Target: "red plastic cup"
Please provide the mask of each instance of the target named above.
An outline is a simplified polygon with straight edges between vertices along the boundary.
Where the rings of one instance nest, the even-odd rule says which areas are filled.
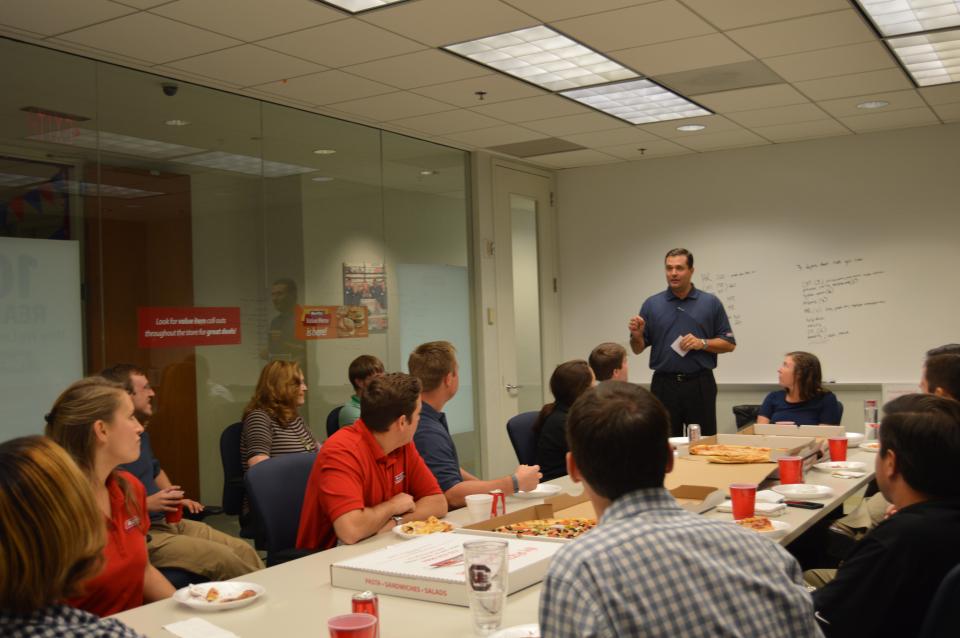
[[[177,523],[181,521],[183,516],[183,506],[182,501],[177,507],[176,511],[169,511],[165,513],[165,519],[168,524],[173,524]]]
[[[781,484],[796,484],[803,483],[803,461],[802,457],[796,456],[786,456],[778,459],[779,471],[780,480]]]
[[[834,438],[829,438],[828,441],[831,460],[839,462],[846,461],[847,454],[848,440],[846,437],[836,437]]]
[[[327,620],[330,638],[374,638],[377,628],[377,618],[371,614],[363,613],[352,613],[332,617]]]
[[[755,513],[755,504],[757,488],[757,484],[731,484],[729,487],[731,497],[733,517],[736,520],[753,517]]]

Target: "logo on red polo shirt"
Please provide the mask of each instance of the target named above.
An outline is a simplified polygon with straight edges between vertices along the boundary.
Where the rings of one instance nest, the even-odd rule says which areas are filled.
[[[402,471],[394,477],[394,484],[397,484],[402,482],[405,478],[405,472]]]
[[[140,519],[138,516],[134,516],[127,519],[124,524],[124,530],[128,531],[140,525]]]

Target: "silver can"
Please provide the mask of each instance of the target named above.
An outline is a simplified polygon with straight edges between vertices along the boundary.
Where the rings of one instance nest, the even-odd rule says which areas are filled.
[[[688,427],[688,432],[689,442],[691,445],[700,440],[701,438],[701,430],[700,425],[696,424],[689,424]]]

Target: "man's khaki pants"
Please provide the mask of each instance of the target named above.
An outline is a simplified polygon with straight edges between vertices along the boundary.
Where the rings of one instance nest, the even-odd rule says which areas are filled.
[[[226,580],[264,568],[263,563],[252,546],[245,541],[216,530],[206,524],[183,518],[179,523],[170,524],[165,522],[153,523],[150,529],[147,546],[151,563],[158,568],[179,568],[195,573],[211,580]]]

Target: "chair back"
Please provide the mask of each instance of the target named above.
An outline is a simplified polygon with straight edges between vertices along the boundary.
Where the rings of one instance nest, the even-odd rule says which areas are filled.
[[[736,422],[736,426],[738,430],[746,426],[756,422],[761,405],[757,404],[745,404],[741,405],[735,405],[732,409]]]
[[[535,411],[527,411],[519,414],[509,419],[506,426],[509,437],[520,464],[533,465],[536,461],[536,437],[533,429],[539,413]]]
[[[251,507],[260,523],[260,527],[265,536],[265,543],[268,554],[268,563],[272,563],[269,556],[295,547],[303,501],[309,476],[317,455],[314,451],[275,456],[256,464],[247,471],[245,481]]]
[[[328,438],[334,434],[339,428],[339,416],[343,407],[342,405],[335,408],[329,412],[326,418],[326,430]]]
[[[220,439],[220,452],[224,476],[222,496],[222,505],[224,513],[231,515],[237,515],[241,513],[245,492],[243,478],[243,471],[240,447],[242,428],[242,422],[237,422],[228,426],[222,433]]]
[[[839,415],[841,422],[842,420],[843,413],[844,411],[844,407],[842,403],[843,402],[837,401],[839,411]]]
[[[929,607],[919,634],[919,638],[954,638],[960,635],[960,563],[949,571],[939,586]]]

